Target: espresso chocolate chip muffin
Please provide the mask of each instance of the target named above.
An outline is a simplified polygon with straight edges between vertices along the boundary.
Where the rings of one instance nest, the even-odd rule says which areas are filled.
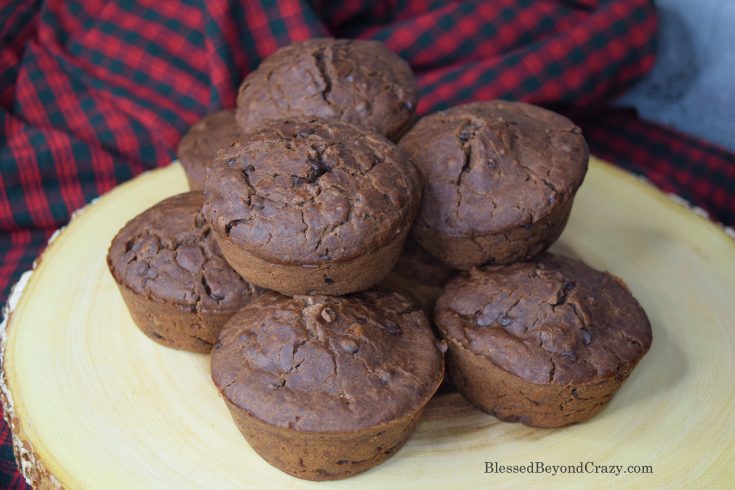
[[[241,278],[224,260],[201,211],[203,199],[201,192],[189,192],[166,199],[145,211],[126,224],[113,239],[107,255],[108,266],[119,288],[134,321],[143,332],[154,340],[166,346],[197,352],[209,352],[225,322],[237,311],[262,292]]]
[[[418,94],[417,84],[409,65],[379,42],[342,39],[315,39],[283,47],[262,61],[258,69],[248,75],[241,84],[237,98],[237,121],[244,131],[252,130],[264,121],[299,116],[317,116],[322,118],[342,120],[379,133],[395,141],[415,122],[415,110]]]
[[[189,185],[192,190],[202,190],[207,168],[214,159],[217,150],[231,143],[239,135],[239,129],[236,123],[234,109],[228,109],[210,114],[192,126],[188,132],[182,137],[177,150],[177,156],[185,171]]]
[[[417,423],[427,403],[439,386],[443,375],[442,346],[433,335],[425,315],[399,294],[368,291],[344,297],[312,296],[285,297],[274,292],[265,294],[247,306],[227,323],[212,351],[211,366],[213,381],[222,395],[236,424],[253,449],[272,465],[296,477],[312,480],[331,480],[345,478],[380,464],[401,448]]]
[[[252,283],[287,294],[344,294],[369,288],[387,275],[399,255],[420,203],[420,178],[415,168],[396,147],[383,137],[346,123],[315,118],[271,121],[252,132],[241,136],[234,144],[220,151],[209,171],[205,187],[204,215],[211,225],[224,255],[233,268]]]
[[[400,146],[409,156],[422,174],[424,190],[421,210],[411,234],[430,254],[454,268],[465,269],[486,263],[503,264],[528,259],[548,248],[558,237],[565,227],[576,191],[583,181],[588,162],[588,150],[580,129],[567,119],[555,113],[527,104],[502,101],[491,101],[463,105],[422,118],[400,141]]]
[[[644,311],[621,280],[609,274],[595,270],[580,261],[545,253],[531,262],[474,269],[449,282],[436,305],[435,322],[449,345],[448,362],[450,374],[459,391],[476,406],[502,420],[519,422],[536,427],[559,427],[587,420],[603,408],[649,349],[652,341],[651,327]]]

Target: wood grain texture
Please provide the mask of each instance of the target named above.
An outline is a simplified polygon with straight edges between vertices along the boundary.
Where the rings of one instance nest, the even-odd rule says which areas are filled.
[[[735,486],[735,251],[735,242],[717,227],[636,178],[594,159],[579,194],[568,226],[555,250],[585,259],[592,266],[611,271],[625,279],[650,316],[654,333],[653,347],[608,407],[588,423],[557,430],[534,429],[501,422],[472,408],[456,393],[435,398],[407,446],[387,463],[348,480],[320,484],[293,479],[262,461],[241,437],[209,378],[208,356],[172,350],[150,341],[134,326],[104,261],[112,235],[129,219],[161,199],[186,189],[185,179],[178,165],[148,173],[114,190],[79,214],[47,249],[14,306],[4,337],[3,399],[26,476],[39,488],[268,488],[525,488],[533,484],[549,488]],[[576,465],[581,461],[609,465],[652,465],[654,474],[603,475],[484,474],[486,460],[514,466],[540,461],[550,465]]]

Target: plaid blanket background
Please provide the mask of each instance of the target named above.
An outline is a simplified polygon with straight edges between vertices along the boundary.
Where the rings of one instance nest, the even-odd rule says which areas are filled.
[[[735,155],[668,129],[639,121],[633,111],[608,108],[608,103],[642,76],[653,64],[656,21],[654,5],[648,0],[265,0],[116,0],[5,0],[0,3],[0,304],[5,302],[11,284],[30,267],[53,231],[66,223],[74,210],[142,171],[170,163],[181,134],[199,117],[223,107],[232,106],[240,80],[278,46],[316,36],[376,38],[410,62],[420,80],[421,98],[418,110],[422,114],[471,100],[503,98],[534,102],[567,114],[584,128],[592,153],[644,176],[666,191],[673,192],[708,211],[715,220],[735,224]],[[0,487],[21,489],[27,486],[14,464],[8,427],[3,422],[0,433]]]

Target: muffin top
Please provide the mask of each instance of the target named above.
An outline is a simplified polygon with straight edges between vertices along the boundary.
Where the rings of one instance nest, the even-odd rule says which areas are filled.
[[[456,341],[464,348],[489,360],[498,367],[533,383],[575,384],[613,377],[618,373],[632,368],[650,347],[652,339],[651,326],[644,311],[621,280],[609,274],[592,269],[583,262],[552,254],[544,254],[531,262],[475,269],[449,282],[436,304],[435,321],[445,338]]]
[[[455,275],[457,271],[435,259],[427,252],[410,236],[406,241],[403,250],[391,272],[408,280],[429,286],[441,287]]]
[[[193,125],[180,141],[177,150],[177,156],[184,167],[193,190],[202,190],[207,168],[214,159],[217,150],[231,143],[239,133],[239,129],[236,123],[234,108],[213,113],[205,117]]]
[[[225,326],[213,348],[211,362],[213,380],[226,399],[251,415],[271,425],[311,432],[355,431],[394,421],[423,407],[440,385],[444,371],[443,358],[426,317],[401,295],[373,290],[342,297],[316,296],[285,297],[273,292],[266,293],[232,317]]]
[[[418,172],[397,147],[381,136],[339,121],[328,121],[317,118],[271,121],[253,132],[240,136],[234,144],[221,151],[210,168],[205,188],[204,214],[219,237],[262,259],[276,263],[308,265],[352,259],[386,244],[410,227],[419,206],[421,187]]]
[[[210,312],[225,312],[236,311],[249,302],[262,291],[244,280],[226,263],[201,211],[203,197],[201,192],[189,192],[165,199],[142,213],[126,224],[113,239],[108,252],[107,260],[111,273],[118,283],[138,294],[143,295],[158,303],[172,304],[195,311]]]
[[[423,175],[424,196],[417,223],[448,236],[457,237],[496,233],[511,228],[531,224],[545,217],[557,206],[571,199],[583,180],[588,164],[588,150],[580,129],[565,117],[532,105],[497,100],[463,105],[422,118],[398,143]]]
[[[414,121],[418,91],[416,81],[408,64],[390,51],[381,42],[340,39],[314,39],[284,47],[262,61],[259,67],[245,78],[240,87],[237,98],[237,120],[242,130],[249,131],[264,121],[297,116],[316,116],[329,119],[339,119],[379,133],[395,141]]]

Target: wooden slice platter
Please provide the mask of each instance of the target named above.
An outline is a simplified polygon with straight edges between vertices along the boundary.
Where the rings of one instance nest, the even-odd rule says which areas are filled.
[[[12,309],[3,338],[3,400],[24,474],[36,487],[99,488],[527,488],[534,484],[545,488],[735,486],[735,241],[720,228],[636,178],[595,159],[580,191],[568,226],[555,250],[582,258],[595,267],[609,270],[625,279],[650,316],[655,336],[651,350],[607,408],[588,423],[559,430],[534,429],[501,422],[474,409],[456,393],[435,398],[409,443],[385,464],[347,480],[322,484],[297,480],[266,464],[252,451],[237,430],[211,382],[207,356],[172,350],[150,341],[134,326],[104,262],[109,240],[126,221],[164,197],[186,190],[185,178],[178,165],[147,173],[117,188],[83,210],[50,244],[31,275],[26,275],[9,302]],[[486,473],[486,462],[524,467],[539,462],[549,466],[623,465],[623,474]],[[626,473],[629,465],[651,467],[643,473]]]

